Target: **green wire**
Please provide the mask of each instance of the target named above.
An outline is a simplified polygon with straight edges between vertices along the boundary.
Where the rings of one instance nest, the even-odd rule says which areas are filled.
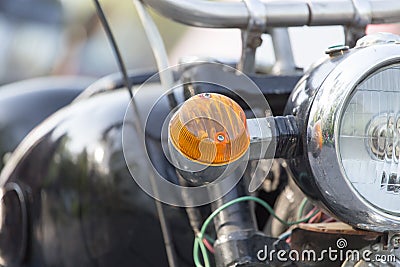
[[[213,246],[215,241],[211,236],[210,236],[206,234],[204,234],[204,238],[208,240]]]
[[[299,207],[299,209],[297,215],[297,219],[300,219],[303,215],[304,210],[306,205],[308,201],[309,200],[305,197],[302,201]]]
[[[202,267],[202,265],[199,259],[199,246],[203,256],[203,260],[205,265],[205,267],[210,267],[210,262],[209,260],[207,251],[205,246],[202,241],[202,238],[200,238],[200,235],[196,237],[195,238],[193,250],[193,251],[195,266],[200,267]]]
[[[208,256],[206,249],[202,241],[208,226],[211,222],[220,212],[229,207],[237,203],[245,201],[253,201],[260,204],[269,211],[271,215],[277,219],[278,221],[287,226],[291,226],[308,221],[320,211],[316,210],[314,213],[307,217],[293,222],[288,222],[278,217],[271,206],[266,202],[259,198],[251,196],[244,196],[239,198],[238,198],[228,202],[221,206],[212,213],[205,221],[201,228],[200,232],[196,238],[194,243],[193,256],[196,267],[203,267],[200,262],[198,253],[199,251],[198,247],[199,245],[202,252],[205,267],[210,267]]]

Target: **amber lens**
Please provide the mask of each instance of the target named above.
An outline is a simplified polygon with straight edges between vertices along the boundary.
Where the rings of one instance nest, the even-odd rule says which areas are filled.
[[[229,163],[238,159],[247,151],[250,141],[247,129],[245,114],[241,107],[235,102],[229,98],[220,94],[206,93],[194,96],[186,101],[174,115],[171,120],[169,128],[169,133],[172,143],[176,149],[190,159],[203,163],[220,165]]]

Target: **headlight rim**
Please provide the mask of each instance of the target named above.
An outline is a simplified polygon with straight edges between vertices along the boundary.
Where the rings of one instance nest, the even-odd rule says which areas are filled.
[[[376,207],[362,196],[354,187],[347,177],[341,161],[339,138],[341,122],[349,100],[359,84],[377,71],[395,63],[400,63],[400,44],[381,44],[367,47],[353,49],[328,75],[320,85],[310,105],[310,110],[306,125],[307,125],[307,156],[311,171],[314,177],[316,185],[321,192],[325,192],[321,200],[326,207],[341,220],[359,228],[380,231],[397,230],[400,223],[400,214],[396,215],[390,214]],[[322,124],[323,144],[318,152],[313,151],[318,145],[314,134],[315,123],[320,120]],[[346,183],[346,187],[337,182],[331,182],[336,179]],[[330,103],[325,100],[332,97],[337,100]],[[329,128],[333,133],[324,135]],[[358,66],[359,67],[348,70],[349,66]],[[328,176],[332,176],[327,181]],[[346,198],[342,199],[344,194]]]

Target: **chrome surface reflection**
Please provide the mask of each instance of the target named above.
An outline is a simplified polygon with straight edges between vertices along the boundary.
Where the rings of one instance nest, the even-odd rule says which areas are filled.
[[[356,153],[357,148],[352,144],[344,144],[342,139],[343,148],[340,147],[341,122],[346,110],[347,104],[357,86],[373,73],[393,64],[400,62],[400,45],[393,43],[387,44],[383,43],[355,49],[342,55],[325,59],[323,63],[312,70],[303,79],[304,85],[300,82],[294,91],[286,109],[286,113],[296,115],[300,126],[303,127],[302,148],[304,154],[289,161],[292,171],[296,177],[296,181],[305,193],[326,210],[341,220],[358,228],[380,231],[395,231],[399,229],[400,217],[376,207],[366,200],[361,191],[357,191],[349,179],[343,166],[341,153],[347,149]],[[363,142],[363,150],[367,146]],[[374,89],[381,91],[382,87]]]

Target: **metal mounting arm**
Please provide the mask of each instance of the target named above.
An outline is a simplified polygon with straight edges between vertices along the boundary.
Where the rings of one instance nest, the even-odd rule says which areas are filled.
[[[295,118],[292,116],[278,116],[276,117],[268,117],[264,118],[248,119],[247,123],[250,136],[249,158],[250,160],[276,158],[289,158],[296,155],[299,141],[299,132]],[[276,144],[271,145],[272,141]]]
[[[311,26],[322,25],[356,25],[365,21],[360,20],[360,14],[367,16],[370,23],[375,24],[398,22],[400,21],[400,1],[396,0],[365,0],[370,9],[366,14],[364,10],[359,10],[360,6],[352,0],[334,0],[330,1],[318,0],[306,0],[300,1],[287,0],[281,1],[264,2],[267,22],[267,27],[281,27],[300,26],[307,25]],[[185,24],[198,27],[221,28],[234,28],[247,29],[250,15],[245,2],[219,2],[200,0],[141,0],[146,4],[164,16]]]

